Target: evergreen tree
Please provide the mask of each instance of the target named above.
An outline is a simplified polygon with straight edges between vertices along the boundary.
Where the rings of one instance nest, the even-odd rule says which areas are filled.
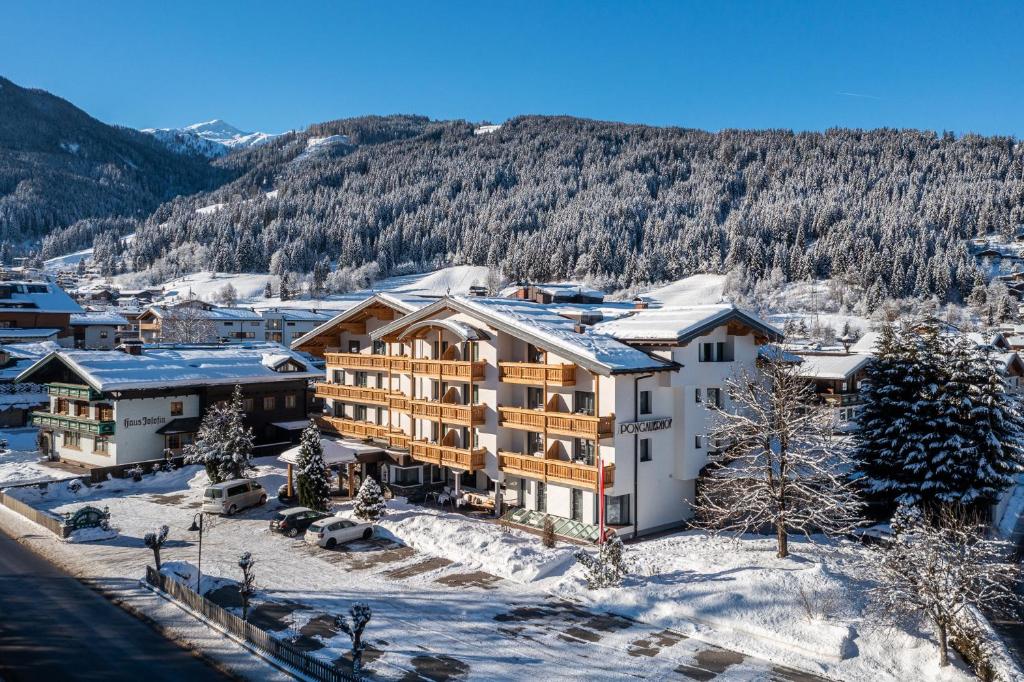
[[[310,424],[301,435],[300,448],[296,464],[298,472],[297,477],[298,498],[301,505],[317,511],[327,511],[330,504],[330,489],[328,473],[323,457],[323,453],[319,430],[314,420],[310,420]]]
[[[204,415],[194,442],[185,448],[185,458],[187,462],[205,465],[211,484],[245,477],[252,470],[251,457],[254,438],[251,428],[245,426],[245,418],[241,386],[236,384],[230,404],[214,404],[209,407]]]
[[[266,298],[268,299],[273,297],[272,285],[270,281],[267,281],[265,285],[263,294],[265,299]]]
[[[361,486],[354,501],[353,514],[358,518],[365,521],[375,522],[386,513],[386,503],[380,487],[373,478],[367,477]]]

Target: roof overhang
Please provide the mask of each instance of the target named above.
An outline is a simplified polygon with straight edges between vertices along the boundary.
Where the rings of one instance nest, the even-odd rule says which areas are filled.
[[[405,328],[398,336],[398,340],[404,340],[408,338],[419,338],[430,330],[439,328],[450,332],[465,341],[485,340],[490,338],[488,334],[471,326],[445,319],[426,319],[414,323]]]
[[[396,299],[375,294],[324,322],[291,343],[290,348],[297,350],[305,350],[310,353],[325,348],[326,342],[318,342],[320,336],[342,330],[341,326],[347,324],[357,324],[371,317],[375,317],[374,313],[380,310],[379,305],[391,311],[391,317],[377,319],[393,319],[412,312],[414,308],[401,302]]]
[[[754,333],[758,344],[781,342],[785,337],[780,330],[735,306],[708,317],[697,325],[674,334],[668,334],[663,337],[639,337],[633,338],[621,335],[614,337],[623,342],[633,345],[660,346],[683,346],[724,324],[729,326],[731,333],[748,331]],[[745,335],[745,333],[736,333],[733,335]]]

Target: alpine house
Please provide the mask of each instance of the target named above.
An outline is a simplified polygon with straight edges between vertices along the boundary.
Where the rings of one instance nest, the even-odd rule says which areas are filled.
[[[434,491],[444,499],[498,506],[510,522],[540,528],[552,516],[558,535],[595,541],[609,527],[628,537],[672,526],[690,517],[697,479],[706,462],[711,413],[706,406],[725,402],[724,382],[744,369],[754,371],[760,345],[783,338],[778,330],[732,305],[624,310],[615,318],[588,328],[556,313],[552,305],[522,300],[454,296],[413,305],[377,294],[294,342],[293,348],[326,358],[326,379],[315,390],[326,403],[323,426],[344,436],[379,445],[373,456],[359,456],[363,475],[378,477],[398,492],[414,496]]]

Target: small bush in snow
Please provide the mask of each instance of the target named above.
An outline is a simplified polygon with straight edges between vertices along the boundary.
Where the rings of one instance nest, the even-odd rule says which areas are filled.
[[[80,491],[82,486],[82,482],[78,479],[72,479],[68,481],[66,488],[70,493],[76,494]]]
[[[624,555],[624,545],[619,537],[615,536],[598,546],[597,554],[593,555],[582,549],[578,550],[575,554],[576,560],[585,568],[587,585],[589,589],[597,589],[620,586],[625,576],[628,572],[628,567]]]
[[[348,617],[341,615],[335,617],[335,625],[349,636],[352,642],[353,666],[353,674],[357,676],[361,673],[361,659],[365,646],[362,641],[362,635],[365,627],[372,617],[372,611],[367,603],[355,603],[350,609]]]
[[[373,478],[367,477],[361,486],[354,501],[353,514],[358,518],[364,521],[374,522],[380,519],[386,512],[386,503],[380,487]]]
[[[160,551],[167,538],[169,532],[169,528],[166,524],[155,531],[147,532],[144,538],[145,545],[153,551],[156,569],[159,571],[161,567]]]
[[[242,571],[242,580],[239,584],[239,593],[242,603],[242,619],[246,620],[251,599],[256,593],[254,565],[256,563],[249,552],[245,552],[239,557],[238,565]]]
[[[554,528],[554,521],[549,515],[544,517],[542,531],[542,545],[548,548],[554,548],[556,544],[556,538]]]
[[[144,472],[141,466],[135,466],[125,470],[125,474],[129,477],[135,482],[141,482]]]

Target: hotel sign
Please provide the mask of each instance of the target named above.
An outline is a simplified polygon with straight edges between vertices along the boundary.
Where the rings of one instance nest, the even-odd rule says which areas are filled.
[[[619,435],[630,434],[644,433],[663,430],[671,428],[673,419],[669,418],[661,418],[648,420],[619,423]]]
[[[167,421],[165,417],[159,417],[124,418],[123,422],[124,428],[140,426],[164,425]]]

